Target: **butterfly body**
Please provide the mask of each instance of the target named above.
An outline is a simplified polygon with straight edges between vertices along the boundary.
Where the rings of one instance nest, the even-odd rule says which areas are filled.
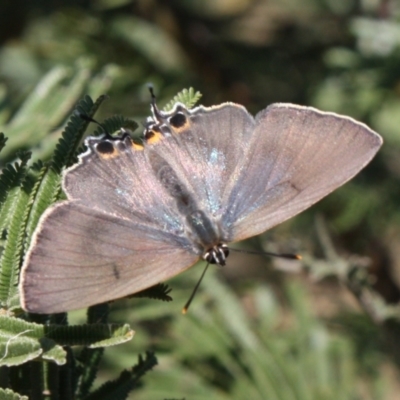
[[[290,104],[272,104],[253,118],[243,106],[227,103],[212,107],[199,107],[189,110],[178,102],[171,112],[161,112],[153,105],[152,116],[146,121],[143,144],[137,144],[126,134],[113,138],[108,135],[86,138],[87,151],[80,156],[79,163],[65,171],[62,185],[68,200],[51,207],[42,217],[23,265],[21,283],[22,305],[28,312],[53,313],[87,306],[132,294],[165,280],[188,268],[201,258],[224,266],[228,252],[227,244],[258,234],[299,213],[350,179],[371,160],[381,145],[383,139],[365,125],[346,117]]]

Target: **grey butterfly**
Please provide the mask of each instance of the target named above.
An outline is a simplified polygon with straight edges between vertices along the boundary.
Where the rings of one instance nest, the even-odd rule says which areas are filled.
[[[227,244],[259,234],[301,212],[349,180],[370,162],[382,144],[382,138],[365,125],[347,117],[293,104],[272,104],[254,117],[241,105],[226,103],[217,106],[188,109],[178,102],[170,112],[162,112],[152,103],[152,116],[147,119],[142,146],[133,142],[127,133],[120,136],[87,137],[86,141],[87,151],[79,157],[79,162],[64,172],[63,187],[68,199],[49,208],[42,216],[23,264],[20,287],[22,308],[37,313],[55,313],[81,308],[133,294],[181,273],[201,259],[224,266],[228,252]]]

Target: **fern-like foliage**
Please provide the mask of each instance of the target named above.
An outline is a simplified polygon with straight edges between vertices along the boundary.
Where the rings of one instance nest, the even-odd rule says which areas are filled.
[[[172,298],[169,294],[172,290],[168,285],[164,284],[158,284],[154,286],[134,294],[128,297],[144,298],[148,298],[160,300],[168,302],[173,300],[172,299]]]
[[[285,291],[277,296],[272,288],[262,284],[246,292],[244,303],[227,283],[217,278],[215,269],[210,269],[194,305],[184,317],[177,316],[177,309],[167,304],[144,303],[130,311],[123,307],[118,316],[127,315],[138,324],[145,325],[151,314],[151,322],[146,340],[147,346],[156,343],[163,351],[163,365],[172,366],[163,370],[157,369],[146,377],[146,386],[137,391],[135,399],[145,400],[155,398],[207,398],[215,400],[242,399],[302,399],[351,400],[363,398],[359,384],[363,382],[371,393],[384,383],[378,378],[375,360],[375,377],[365,383],[363,374],[359,372],[353,354],[353,342],[342,332],[330,332],[323,321],[314,316],[310,305],[311,299],[299,283],[285,285]],[[181,290],[173,299],[179,304],[184,304],[188,294]],[[195,284],[188,281],[186,276],[180,276],[175,282],[181,281],[182,288]],[[115,348],[116,356],[123,358],[127,349]],[[125,346],[133,351],[135,343],[131,342]],[[281,306],[281,296],[285,296],[285,305]]]
[[[22,396],[17,393],[16,393],[9,389],[4,389],[0,388],[0,399],[5,400],[29,400],[27,396]]]
[[[17,288],[19,268],[20,262],[22,258],[23,243],[27,217],[26,212],[29,200],[29,193],[32,187],[32,181],[30,176],[27,172],[27,163],[30,157],[30,153],[24,153],[20,155],[21,161],[13,166],[9,165],[0,179],[3,187],[10,190],[2,195],[3,200],[0,211],[0,217],[2,217],[2,230],[6,230],[6,238],[0,259],[0,306],[10,309],[18,304],[18,297]]]
[[[6,227],[9,217],[11,214],[11,209],[14,205],[13,195],[10,190],[20,187],[25,176],[27,171],[27,164],[29,160],[29,152],[22,155],[20,162],[16,162],[13,164],[9,164],[5,166],[2,171],[0,178],[0,222],[2,231]]]
[[[6,132],[8,138],[7,145],[1,152],[1,162],[12,160],[17,149],[32,149],[35,161],[40,157],[48,158],[54,152],[54,147],[59,135],[54,135],[54,127],[59,127],[63,125],[68,114],[84,93],[87,93],[88,77],[90,73],[87,60],[77,60],[73,75],[70,68],[59,65],[47,72],[35,89],[28,96],[19,109],[15,112],[8,111],[12,116],[7,122],[0,126],[0,131]],[[104,73],[100,71],[101,79],[93,79],[94,86],[90,93],[96,97],[108,90],[109,86],[112,81],[112,72],[105,69]]]
[[[95,134],[97,136],[106,133],[110,134],[121,131],[121,129],[128,131],[133,131],[137,129],[138,125],[134,120],[128,119],[123,116],[115,116],[108,118],[102,122],[100,126],[96,129]]]
[[[198,91],[194,92],[196,91],[191,87],[188,89],[184,89],[175,96],[174,97],[163,109],[165,111],[170,111],[173,107],[175,103],[179,102],[186,106],[189,109],[193,107],[200,99],[203,95]]]
[[[7,139],[2,131],[1,133],[0,131],[0,151],[4,148],[7,141]]]
[[[86,400],[95,400],[99,399],[106,400],[124,400],[132,390],[139,387],[142,376],[150,370],[157,364],[157,360],[153,352],[147,352],[144,359],[140,354],[138,363],[129,370],[124,370],[116,380],[107,382],[90,395],[83,398]]]

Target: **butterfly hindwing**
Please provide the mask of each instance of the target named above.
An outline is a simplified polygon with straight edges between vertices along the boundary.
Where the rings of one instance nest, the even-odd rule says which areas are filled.
[[[172,133],[171,137],[165,138],[148,149],[157,154],[152,160],[152,167],[159,177],[163,171],[168,175],[166,179],[174,177],[170,185],[174,184],[181,187],[181,191],[186,193],[195,208],[203,210],[217,224],[229,206],[226,202],[226,193],[230,193],[235,180],[234,173],[243,156],[254,128],[255,122],[253,118],[244,107],[231,103],[225,103],[218,106],[207,108],[201,106],[186,113],[186,124],[178,129],[171,124],[167,125]],[[169,171],[164,170],[167,163],[169,167]]]
[[[136,148],[129,138],[109,141],[103,138],[89,137],[86,141],[88,151],[81,156],[78,164],[65,171],[63,185],[64,190],[70,200],[80,201],[87,206],[123,218],[157,227],[162,230],[178,234],[182,234],[184,230],[184,222],[181,215],[177,212],[174,200],[165,189],[155,174],[148,160],[148,155],[145,150]],[[108,152],[105,151],[105,142],[108,146]]]

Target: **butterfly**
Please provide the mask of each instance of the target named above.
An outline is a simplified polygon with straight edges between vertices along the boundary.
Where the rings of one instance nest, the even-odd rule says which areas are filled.
[[[21,303],[25,310],[36,313],[56,313],[82,308],[133,294],[181,273],[200,259],[223,266],[229,253],[228,244],[257,235],[298,214],[349,180],[370,162],[382,144],[382,138],[365,125],[348,117],[293,104],[278,103],[270,105],[254,117],[241,105],[230,103],[209,107],[200,106],[190,109],[177,102],[169,113],[160,111],[153,100],[151,106],[152,116],[146,120],[142,143],[138,144],[126,132],[116,137],[106,134],[100,137],[88,137],[85,142],[88,150],[80,156],[77,164],[64,171],[62,187],[68,199],[52,206],[42,215],[23,264],[20,283]]]

